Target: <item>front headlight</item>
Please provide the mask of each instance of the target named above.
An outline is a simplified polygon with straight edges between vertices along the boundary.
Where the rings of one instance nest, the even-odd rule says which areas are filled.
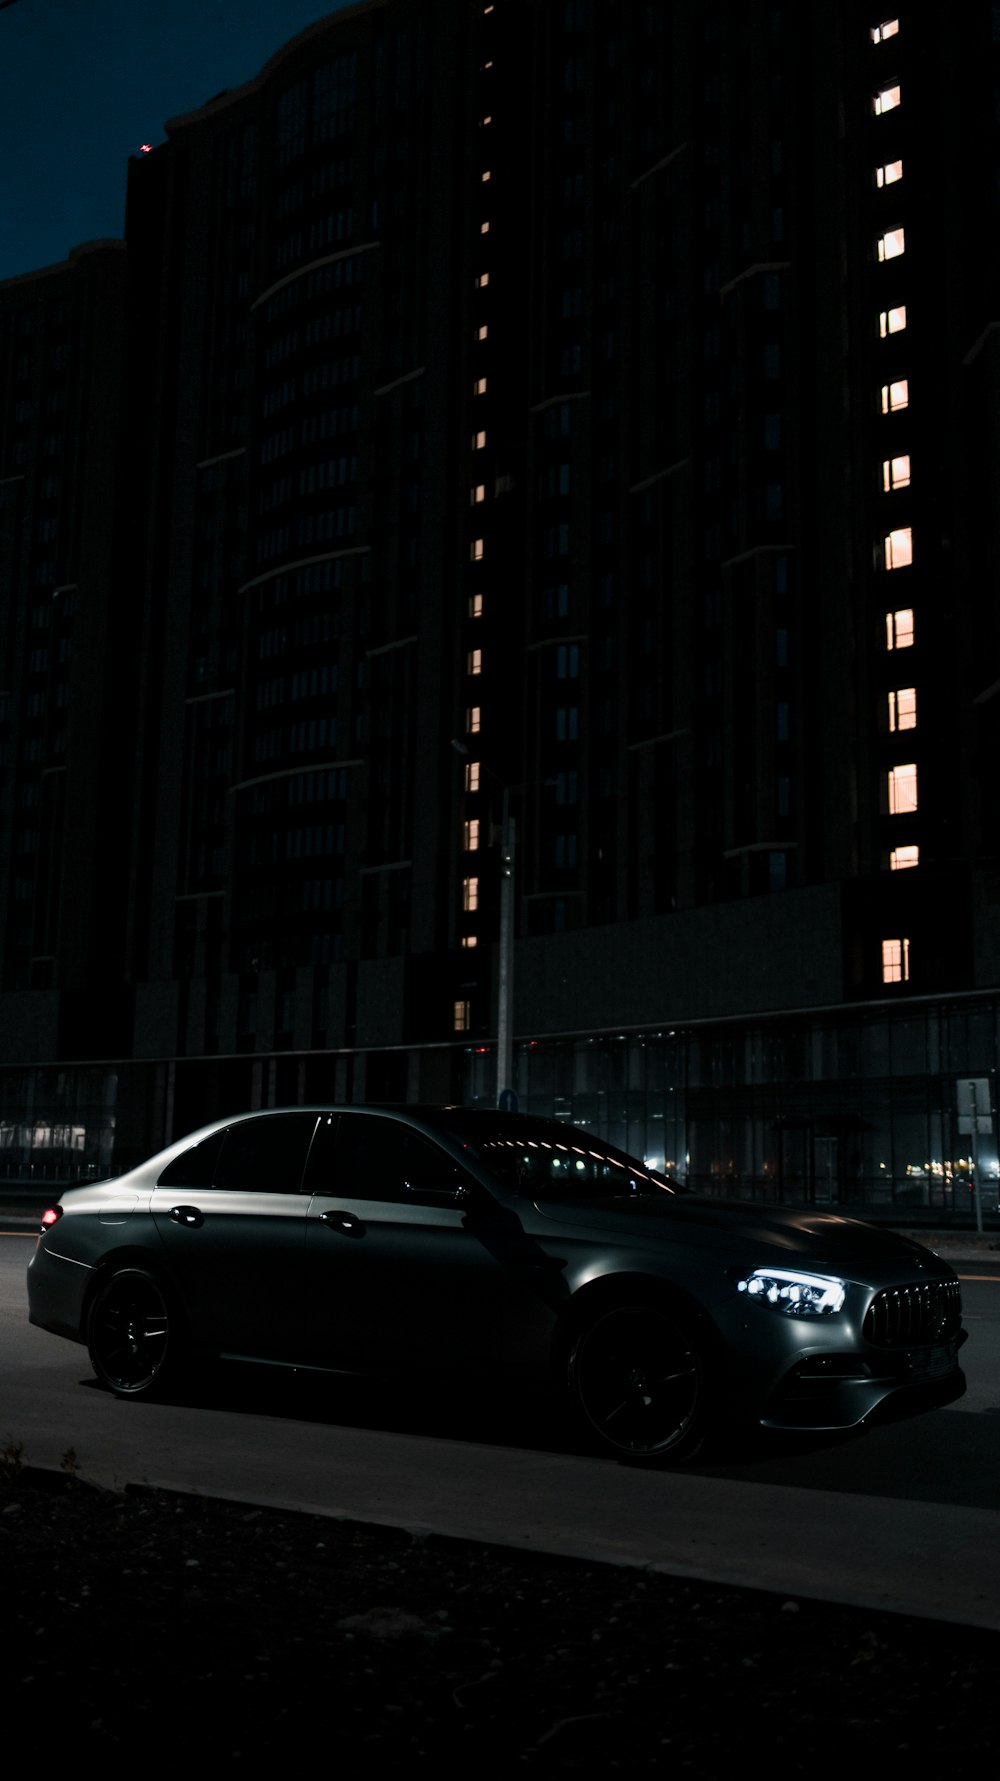
[[[738,1291],[745,1293],[750,1300],[791,1316],[808,1317],[836,1314],[842,1309],[846,1295],[846,1283],[839,1278],[812,1274],[796,1270],[759,1268],[737,1282]]]

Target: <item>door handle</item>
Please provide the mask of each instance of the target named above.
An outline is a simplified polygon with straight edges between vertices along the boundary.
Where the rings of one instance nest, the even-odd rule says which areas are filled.
[[[201,1227],[204,1222],[204,1216],[198,1207],[188,1205],[180,1205],[172,1208],[169,1213],[170,1220],[185,1227],[194,1228]]]
[[[349,1211],[342,1209],[331,1210],[321,1212],[319,1221],[328,1227],[341,1233],[355,1238],[362,1237],[366,1234],[366,1227],[362,1220]]]

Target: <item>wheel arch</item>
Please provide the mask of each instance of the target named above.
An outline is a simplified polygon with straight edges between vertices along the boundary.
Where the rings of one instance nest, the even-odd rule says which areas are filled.
[[[184,1318],[184,1303],[169,1269],[164,1267],[162,1255],[136,1244],[130,1244],[104,1253],[94,1265],[87,1286],[81,1310],[81,1330],[85,1341],[92,1306],[96,1296],[112,1275],[135,1268],[151,1275],[169,1296],[172,1308]]]
[[[668,1310],[701,1338],[708,1357],[713,1359],[721,1350],[721,1338],[714,1323],[702,1305],[675,1283],[637,1269],[593,1278],[579,1287],[565,1307],[553,1334],[550,1358],[552,1374],[556,1381],[564,1380],[574,1342],[585,1326],[604,1310],[630,1303],[653,1303],[660,1309]]]

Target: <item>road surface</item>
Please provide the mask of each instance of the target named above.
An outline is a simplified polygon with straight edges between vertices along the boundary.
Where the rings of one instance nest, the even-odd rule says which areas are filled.
[[[970,1391],[956,1406],[833,1444],[772,1452],[734,1466],[695,1466],[680,1472],[646,1472],[587,1455],[542,1405],[498,1400],[431,1399],[357,1385],[335,1386],[242,1368],[213,1383],[195,1404],[131,1404],[116,1400],[92,1383],[85,1350],[27,1325],[24,1275],[32,1239],[26,1234],[0,1235],[0,1449],[21,1447],[25,1464],[57,1470],[70,1450],[82,1477],[112,1489],[135,1483],[613,1563],[1000,1630],[1000,1256],[958,1262],[971,1338],[963,1351]]]

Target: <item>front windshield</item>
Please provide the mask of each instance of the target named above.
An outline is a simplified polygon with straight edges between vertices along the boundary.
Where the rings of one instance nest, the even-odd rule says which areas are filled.
[[[637,1160],[587,1133],[557,1121],[463,1109],[443,1109],[434,1118],[455,1142],[471,1153],[481,1165],[490,1170],[511,1193],[535,1200],[589,1201],[682,1193],[685,1189]]]

